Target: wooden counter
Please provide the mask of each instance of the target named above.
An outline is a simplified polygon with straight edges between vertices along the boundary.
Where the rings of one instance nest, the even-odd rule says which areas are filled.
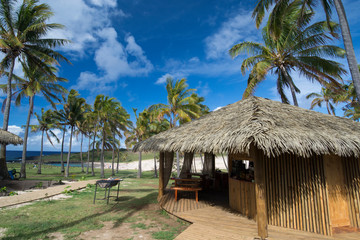
[[[252,182],[234,179],[235,178],[229,178],[229,204],[231,208],[237,211],[251,219],[256,219],[256,211],[255,184]]]

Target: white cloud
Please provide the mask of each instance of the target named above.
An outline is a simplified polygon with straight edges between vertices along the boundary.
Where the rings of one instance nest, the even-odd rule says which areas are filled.
[[[111,24],[110,16],[115,14],[119,17],[125,17],[126,14],[120,9],[116,9],[116,0],[91,0],[89,5],[85,0],[62,0],[60,1],[51,1],[47,2],[51,7],[54,12],[54,16],[52,17],[50,22],[61,23],[67,28],[54,30],[49,33],[49,37],[67,39],[72,41],[63,48],[62,49],[63,51],[70,52],[77,56],[82,56],[91,49],[97,48],[98,40],[97,33],[99,30],[110,26]]]
[[[157,79],[158,80],[154,83],[157,84],[163,84],[167,82],[165,81],[169,78],[174,78],[173,75],[172,75],[168,73],[166,73],[166,74]]]
[[[211,90],[207,82],[204,85],[202,81],[199,81],[198,86],[196,88],[199,95],[199,96],[204,97],[206,97],[211,91]]]
[[[146,56],[141,47],[136,43],[135,38],[131,35],[127,35],[124,40],[126,44],[126,46],[119,42],[117,33],[115,29],[111,27],[100,30],[97,34],[102,41],[102,43],[95,53],[94,59],[96,64],[101,72],[98,74],[91,72],[82,72],[79,77],[76,84],[73,88],[80,90],[89,90],[94,93],[108,91],[113,91],[114,89],[113,83],[118,81],[119,77],[126,76],[142,76],[146,75],[153,70],[153,66]],[[119,83],[122,88],[127,87],[126,83]]]
[[[206,49],[206,55],[208,59],[217,59],[225,57],[229,57],[228,50],[235,44],[245,41],[259,41],[259,33],[260,31],[256,29],[255,24],[251,16],[252,15],[251,11],[242,11],[241,13],[231,18],[227,21],[223,23],[221,27],[217,32],[210,36],[205,39]]]
[[[90,0],[90,2],[94,5],[99,6],[97,7],[102,7],[106,6],[115,7],[117,6],[117,4],[116,0]]]
[[[24,132],[24,128],[23,130],[20,126],[13,125],[9,125],[8,127],[8,131],[15,134],[19,136],[20,135]]]

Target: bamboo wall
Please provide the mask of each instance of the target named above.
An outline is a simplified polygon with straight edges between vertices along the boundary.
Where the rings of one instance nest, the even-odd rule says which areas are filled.
[[[350,205],[350,221],[352,226],[355,227],[360,228],[360,213],[359,215],[360,209],[360,166],[359,159],[353,158],[348,158],[343,160],[343,165],[345,176],[345,181],[347,188],[348,197]]]
[[[327,235],[331,235],[328,202],[323,163],[323,156],[315,156],[307,159],[288,154],[277,157],[265,158],[266,197],[268,224],[273,225],[307,231]]]

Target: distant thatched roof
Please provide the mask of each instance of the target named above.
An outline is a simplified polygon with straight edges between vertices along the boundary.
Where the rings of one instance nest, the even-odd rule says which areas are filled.
[[[293,153],[305,157],[315,154],[326,154],[333,153],[340,156],[360,156],[360,124],[348,119],[332,116],[282,103],[257,97],[252,97],[229,105],[193,121],[176,128],[171,129],[154,136],[136,145],[133,151],[155,151],[208,152],[218,153],[223,152],[248,152],[252,142],[266,154],[275,156],[283,153]]]
[[[21,144],[23,143],[23,139],[16,135],[7,131],[0,129],[0,144],[12,144],[16,145]]]

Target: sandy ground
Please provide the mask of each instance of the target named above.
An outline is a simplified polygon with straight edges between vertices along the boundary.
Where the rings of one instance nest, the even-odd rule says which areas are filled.
[[[227,155],[226,157],[225,154],[223,159],[222,156],[218,157],[215,158],[215,168],[226,170],[227,168]],[[119,170],[133,170],[138,169],[138,161],[134,161],[136,162],[124,163],[120,163],[119,166]],[[153,159],[149,159],[147,160],[142,160],[142,171],[149,171],[154,170],[154,161]],[[194,172],[198,172],[202,170],[203,166],[203,164],[201,158],[196,158],[195,161],[196,164],[193,167],[192,171]],[[105,168],[111,169],[111,163],[105,163]],[[95,163],[95,168],[100,168],[100,163]],[[176,157],[175,155],[174,164],[174,169],[176,165]],[[183,159],[180,159],[180,166],[182,166]],[[156,164],[158,169],[159,165],[158,161],[157,160]],[[225,159],[226,164],[225,166],[224,161]],[[116,168],[116,163],[114,164],[115,168]]]

